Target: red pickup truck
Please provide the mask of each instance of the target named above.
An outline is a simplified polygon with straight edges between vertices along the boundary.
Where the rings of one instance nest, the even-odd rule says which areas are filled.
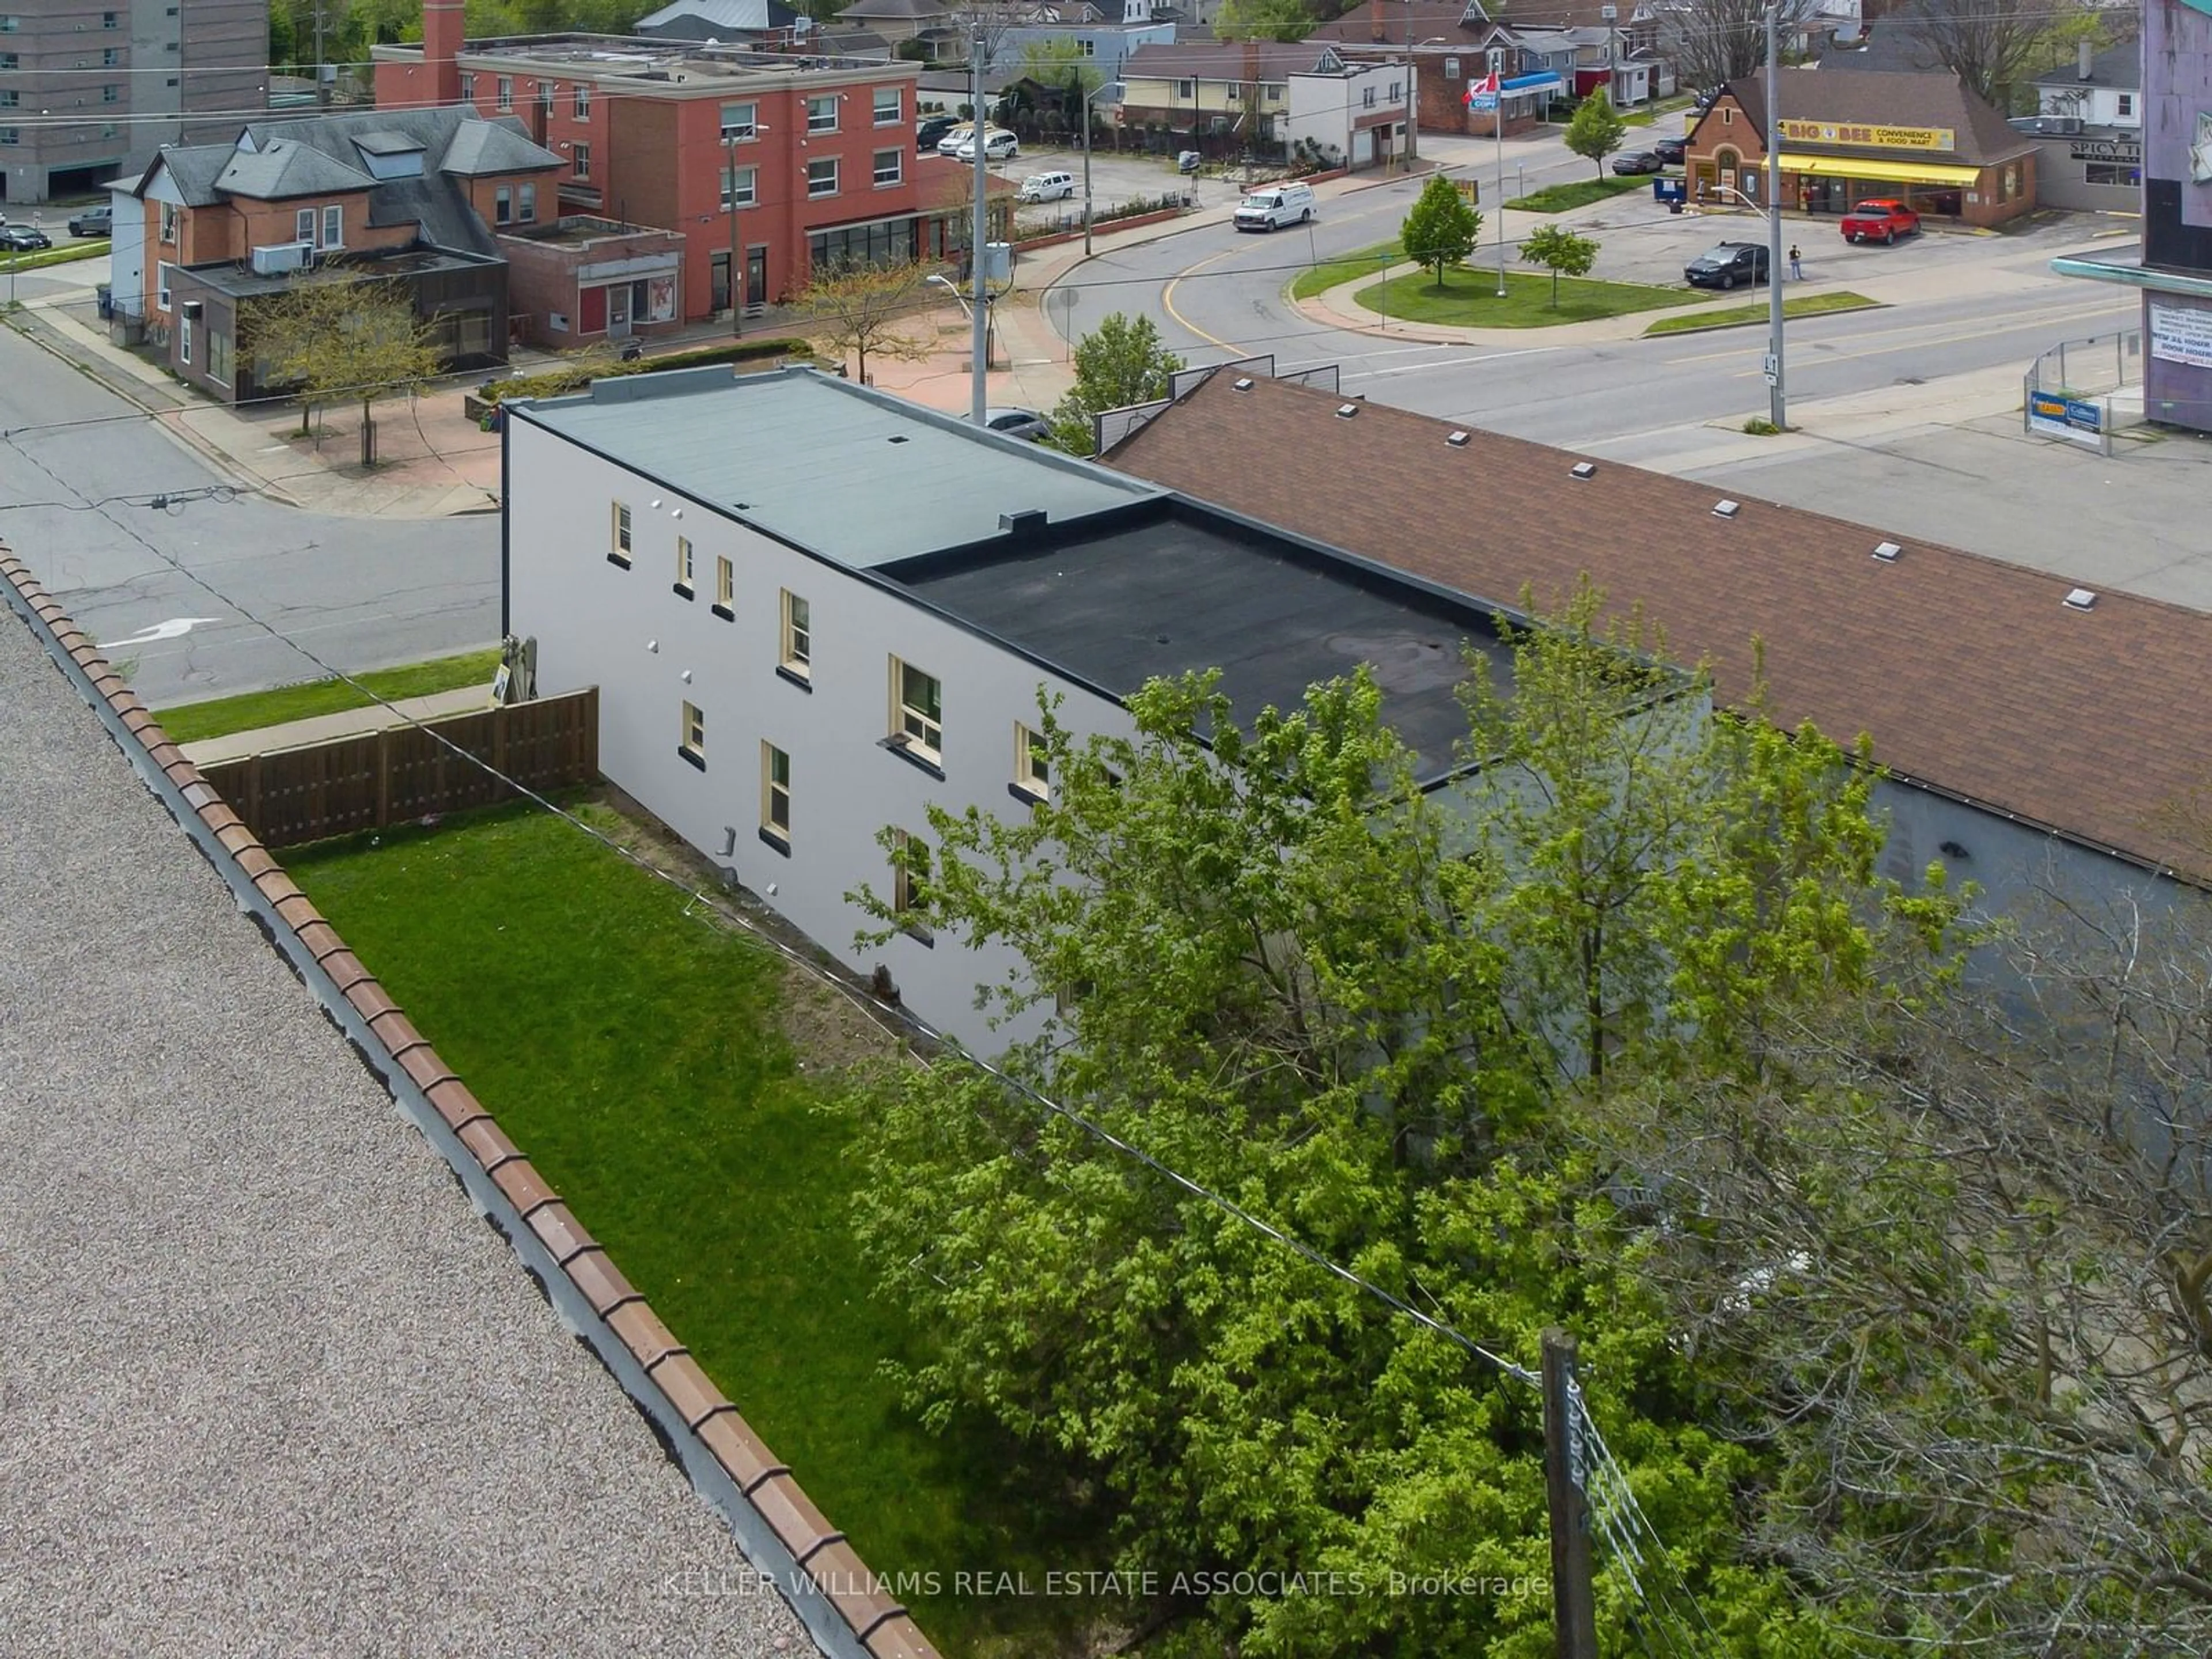
[[[1903,202],[1892,199],[1865,199],[1854,205],[1840,222],[1840,230],[1845,240],[1851,243],[1876,240],[1893,245],[1899,236],[1918,232],[1921,216]]]

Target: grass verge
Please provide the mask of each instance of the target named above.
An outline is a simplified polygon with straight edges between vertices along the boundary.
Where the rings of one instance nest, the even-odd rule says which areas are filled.
[[[1770,319],[1770,306],[1763,300],[1755,304],[1656,319],[1644,330],[1645,337],[1764,324]],[[1850,291],[1840,290],[1784,299],[1784,317],[1797,317],[1879,307],[1882,303]]]
[[[1551,214],[1557,213],[1649,188],[1650,177],[1609,176],[1602,179],[1591,179],[1548,185],[1507,202],[1505,205],[1511,210]]]
[[[14,256],[0,263],[0,274],[29,270],[106,255],[110,251],[110,244],[106,240],[64,245],[41,251]]]
[[[173,741],[185,744],[368,706],[378,697],[396,701],[481,684],[488,689],[499,663],[499,649],[495,647],[355,676],[373,696],[338,679],[317,680],[155,711]]]
[[[1290,285],[1294,298],[1303,299],[1315,297],[1325,290],[1376,272],[1384,262],[1395,263],[1404,257],[1395,239],[1328,262],[1300,273]]]
[[[1505,298],[1497,298],[1498,276],[1494,270],[1449,269],[1441,291],[1429,271],[1400,276],[1362,289],[1353,297],[1366,310],[1386,313],[1389,320],[1480,327],[1538,328],[1696,303],[1703,296],[1692,290],[1583,279],[1560,278],[1557,307],[1552,304],[1553,279],[1549,273],[1508,272]]]
[[[1059,1597],[959,1595],[954,1572],[981,1568],[1042,1577],[1046,1567],[1103,1566],[1101,1550],[1070,1534],[1069,1502],[1014,1489],[1008,1449],[954,1431],[933,1437],[907,1415],[879,1361],[909,1355],[917,1336],[896,1306],[876,1300],[848,1224],[849,1196],[859,1177],[841,1116],[820,1109],[836,1080],[782,1034],[798,1027],[780,960],[705,908],[551,815],[518,807],[455,820],[434,830],[410,826],[292,852],[287,869],[493,1113],[877,1574],[941,1572],[939,1593],[900,1596],[948,1656],[1024,1656],[1064,1650],[1069,1628],[1097,1611]],[[625,840],[633,828],[609,808],[582,805],[578,816]]]

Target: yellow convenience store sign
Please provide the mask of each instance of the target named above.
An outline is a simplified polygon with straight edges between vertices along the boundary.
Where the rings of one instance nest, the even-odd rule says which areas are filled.
[[[1955,149],[1955,130],[1784,119],[1776,122],[1780,136],[1787,141],[1855,145],[1892,149],[1949,152]]]

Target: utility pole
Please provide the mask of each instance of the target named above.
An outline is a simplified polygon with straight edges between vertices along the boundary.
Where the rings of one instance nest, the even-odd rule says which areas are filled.
[[[988,130],[984,103],[985,52],[983,25],[977,21],[971,41],[972,118],[970,139],[974,146],[974,200],[971,236],[971,421],[981,428],[987,420],[989,335],[988,295],[986,280],[988,243]]]
[[[1784,313],[1779,120],[1778,0],[1767,0],[1765,13],[1765,148],[1769,228],[1768,252],[1770,356],[1766,375],[1770,386],[1770,421],[1778,431],[1788,429],[1784,369]]]
[[[1079,67],[1076,70],[1076,87],[1081,97],[1082,148],[1084,174],[1084,199],[1083,219],[1085,258],[1089,258],[1092,253],[1092,222],[1093,204],[1091,164],[1091,100],[1096,92],[1084,86],[1084,71]]]
[[[1551,1550],[1556,1659],[1598,1659],[1590,1544],[1582,1440],[1571,1386],[1576,1345],[1573,1338],[1556,1327],[1542,1332],[1541,1364],[1544,1456]]]
[[[1498,223],[1497,248],[1498,269],[1497,298],[1502,301],[1507,297],[1505,224],[1504,217],[1505,194],[1504,188],[1504,155],[1503,140],[1504,102],[1503,72],[1505,56],[1503,48],[1492,47],[1488,51],[1487,65],[1493,88],[1492,110],[1498,180],[1496,213]]]
[[[314,0],[313,15],[316,88],[318,106],[326,108],[330,102],[329,83],[325,77],[325,18],[322,0]]]
[[[734,132],[725,138],[727,168],[726,185],[726,208],[728,218],[729,242],[727,286],[731,307],[733,339],[742,338],[742,315],[745,297],[744,289],[744,274],[741,271],[739,259],[737,146],[738,137]]]

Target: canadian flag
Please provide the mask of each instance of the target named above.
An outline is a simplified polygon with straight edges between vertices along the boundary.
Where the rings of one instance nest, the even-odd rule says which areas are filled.
[[[1499,76],[1494,73],[1471,81],[1464,100],[1470,107],[1477,98],[1494,98],[1499,92]]]

